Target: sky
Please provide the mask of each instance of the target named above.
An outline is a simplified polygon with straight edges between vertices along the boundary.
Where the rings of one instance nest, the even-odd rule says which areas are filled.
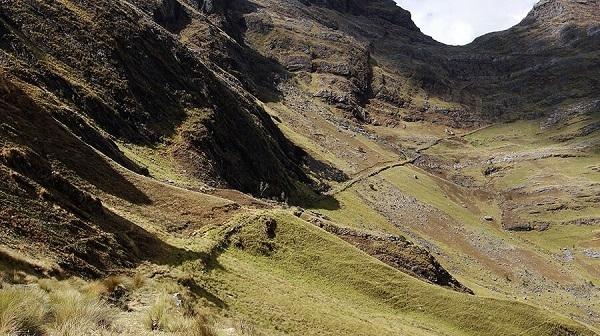
[[[456,45],[462,45],[470,43],[477,37],[488,33],[507,29],[520,22],[533,7],[537,0],[455,0],[451,1],[445,0],[395,0],[399,6],[411,12],[413,20],[422,32],[445,44]]]

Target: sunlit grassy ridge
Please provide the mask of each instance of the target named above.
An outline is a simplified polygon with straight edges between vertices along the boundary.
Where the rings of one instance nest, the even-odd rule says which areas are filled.
[[[182,266],[162,270],[166,275],[150,281],[136,275],[132,278],[112,278],[97,282],[41,280],[32,287],[11,287],[0,290],[0,326],[9,334],[34,327],[54,335],[73,335],[91,333],[102,335],[128,334],[209,335],[475,335],[568,335],[575,332],[579,335],[594,335],[574,321],[542,309],[520,303],[459,293],[423,282],[387,266],[334,236],[283,210],[235,216],[227,228],[218,228],[209,235],[217,244],[189,245],[201,252],[216,248],[222,253],[207,267],[200,267],[198,260],[183,262]],[[228,315],[250,322],[265,333],[237,324],[232,327],[203,319],[201,313],[207,303],[214,312],[214,304],[225,307]],[[125,292],[124,301],[133,311],[121,311],[107,301],[120,286]],[[276,223],[275,236],[266,235],[264,223],[272,218]],[[233,232],[229,238],[222,238],[222,232]],[[191,283],[192,287],[181,285]]]
[[[254,319],[259,324],[267,326],[275,321],[278,330],[287,334],[320,335],[422,335],[553,335],[569,329],[591,335],[569,320],[528,305],[500,300],[483,298],[457,293],[424,283],[389,267],[325,232],[288,214],[275,213],[277,228],[273,253],[266,255],[250,250],[241,250],[231,247],[218,260],[220,265],[203,279],[227,295],[226,303],[235,311]],[[258,219],[251,219],[243,235],[257,235],[263,230]]]
[[[141,205],[122,204],[108,196],[105,203],[125,218],[156,232],[159,237],[172,244],[198,253],[196,258],[180,260],[175,255],[168,268],[160,268],[156,273],[193,278],[202,290],[198,295],[211,299],[197,301],[199,307],[208,302],[218,302],[224,314],[242,318],[273,334],[310,335],[515,335],[563,335],[569,330],[585,335],[593,335],[580,325],[551,311],[520,303],[498,299],[505,296],[496,294],[489,270],[474,263],[468,265],[471,274],[460,274],[460,278],[479,295],[486,295],[490,298],[460,294],[425,283],[389,267],[332,235],[284,211],[266,211],[262,216],[273,217],[278,221],[275,239],[265,238],[259,215],[261,210],[236,207],[236,218],[223,226],[204,214],[231,205],[230,201],[160,183],[148,178],[128,174],[129,178],[142,188],[152,203]],[[497,203],[414,166],[409,165],[390,169],[364,181],[343,192],[314,205],[314,210],[324,214],[340,225],[362,230],[398,234],[411,228],[395,226],[390,215],[376,209],[366,198],[371,195],[375,203],[405,196],[452,219],[449,225],[469,229],[458,234],[475,232],[508,239],[512,236],[482,219],[483,214],[500,218]],[[198,322],[173,305],[172,296],[182,288],[178,287],[145,302],[144,308],[134,319],[143,332],[150,333],[154,327],[167,334],[183,334]],[[554,253],[572,242],[583,240],[590,232],[587,227],[570,233],[561,231],[562,227],[552,227],[547,232],[531,233],[528,240],[520,240],[518,246],[523,248],[523,241],[530,241]],[[201,265],[221,251],[220,234],[227,226],[243,226],[213,265]],[[90,316],[80,324],[102,329],[102,321],[98,322],[92,306]],[[453,253],[460,249],[445,242],[435,245]],[[188,221],[189,228],[179,231],[170,225]],[[432,231],[441,230],[436,221],[428,223]],[[97,302],[83,300],[76,304],[86,305]],[[77,294],[69,291],[70,298],[82,298]],[[576,310],[569,308],[561,311],[566,314]],[[532,304],[541,305],[547,301],[540,300]],[[233,214],[220,217],[223,222]],[[400,194],[387,194],[390,189]],[[448,264],[455,269],[462,265]],[[482,284],[478,279],[489,277]],[[462,260],[463,255],[451,261]]]
[[[453,275],[480,295],[521,301],[548,308],[573,316],[581,316],[598,308],[596,289],[591,284],[597,284],[598,261],[589,254],[597,250],[600,233],[593,220],[600,217],[599,208],[592,203],[597,190],[599,156],[593,145],[597,141],[593,134],[566,140],[595,121],[589,118],[581,121],[576,120],[565,126],[540,129],[540,121],[525,121],[491,126],[462,137],[450,137],[425,151],[426,159],[431,161],[393,168],[359,182],[349,189],[317,205],[315,210],[344,225],[365,230],[393,233],[401,232],[415,242],[427,247]],[[504,228],[505,219],[510,223],[544,222],[550,224],[545,231],[515,232]],[[444,164],[440,170],[428,169],[429,162]],[[453,182],[456,176],[470,182],[462,186],[460,178]],[[505,212],[512,217],[504,217]]]

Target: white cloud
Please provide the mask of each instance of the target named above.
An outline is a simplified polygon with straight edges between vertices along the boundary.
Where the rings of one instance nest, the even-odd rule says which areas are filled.
[[[456,0],[452,1],[442,0],[395,0],[399,6],[410,11],[414,21],[424,33],[443,43],[454,45],[462,45],[467,44],[477,37],[490,32],[507,29],[516,24],[529,12],[537,0]]]

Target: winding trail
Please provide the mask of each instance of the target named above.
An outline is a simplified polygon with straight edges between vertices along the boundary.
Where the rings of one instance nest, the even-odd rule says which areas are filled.
[[[356,184],[364,180],[377,175],[390,169],[413,163],[421,157],[421,152],[425,151],[437,145],[442,141],[460,138],[470,135],[495,125],[496,124],[490,124],[459,135],[452,135],[438,139],[415,150],[416,154],[413,158],[407,159],[400,161],[388,161],[384,162],[366,170],[359,172],[356,176],[351,179],[332,189],[328,192],[323,194],[326,196],[333,196],[347,190]]]
[[[397,167],[412,163],[420,157],[420,155],[418,155],[413,158],[402,161],[393,162],[382,166],[378,166],[374,167],[366,172],[355,177],[350,180],[345,182],[341,185],[324,194],[327,196],[332,196],[347,190],[357,183],[358,183],[366,179],[377,175],[387,170]]]

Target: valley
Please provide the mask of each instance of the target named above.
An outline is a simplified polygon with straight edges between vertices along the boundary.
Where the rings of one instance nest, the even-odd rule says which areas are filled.
[[[464,47],[445,46],[422,34],[410,19],[410,14],[389,1],[175,0],[31,0],[0,0],[0,313],[0,334],[17,335],[596,335],[600,333],[600,47],[600,1],[542,0],[520,24],[504,32],[489,34]]]

